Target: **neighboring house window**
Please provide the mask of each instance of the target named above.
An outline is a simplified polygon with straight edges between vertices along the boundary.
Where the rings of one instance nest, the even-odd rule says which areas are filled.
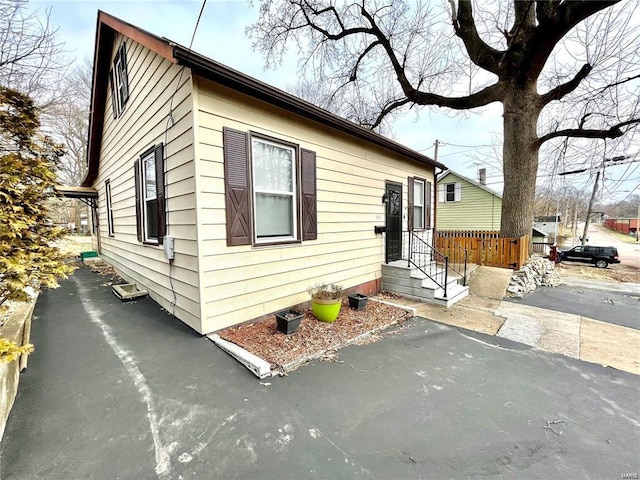
[[[107,214],[108,236],[114,236],[114,230],[113,209],[112,204],[111,191],[110,180],[105,180],[105,188],[106,206]]]
[[[420,230],[430,228],[431,192],[431,183],[422,178],[413,177],[409,177],[408,181],[409,209],[409,215],[408,224],[410,230],[416,229]]]
[[[439,185],[439,202],[443,203],[458,202],[462,200],[461,189],[461,183],[457,182],[455,183],[448,183]]]
[[[163,145],[159,144],[146,151],[134,164],[136,199],[136,208],[138,240],[145,243],[154,244],[161,244],[166,231],[165,198],[165,181],[164,168]]]
[[[225,127],[223,131],[227,244],[231,246],[240,245],[259,245],[297,242],[317,239],[316,172],[316,153],[291,144],[258,134],[250,134]]]
[[[111,86],[113,117],[115,118],[119,116],[123,111],[129,96],[127,64],[126,59],[126,43],[122,42],[114,59],[114,62],[110,72],[110,82]]]

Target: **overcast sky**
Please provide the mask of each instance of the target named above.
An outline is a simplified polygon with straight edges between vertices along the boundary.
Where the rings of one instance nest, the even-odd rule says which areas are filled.
[[[485,163],[489,159],[501,154],[501,106],[495,103],[479,112],[468,112],[454,116],[450,113],[435,111],[420,107],[398,119],[393,125],[393,139],[433,158],[435,139],[443,143],[439,149],[438,160],[450,168],[472,179],[477,179],[477,168],[488,167],[488,185],[499,192],[502,188],[501,175],[495,160]],[[202,3],[197,0],[31,0],[30,7],[37,10],[51,9],[52,24],[58,27],[59,39],[64,42],[71,57],[81,60],[86,57],[93,59],[97,11],[102,10],[160,36],[166,37],[185,46],[189,45]],[[277,70],[265,70],[263,56],[252,49],[251,42],[245,35],[245,27],[257,20],[257,9],[247,0],[208,0],[193,43],[194,50],[224,64],[282,89],[295,84],[297,60],[294,51]],[[577,184],[589,184],[589,177],[572,179]]]

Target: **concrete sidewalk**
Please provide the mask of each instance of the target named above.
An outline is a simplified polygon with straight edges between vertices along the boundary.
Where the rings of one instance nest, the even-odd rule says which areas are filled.
[[[619,478],[640,472],[640,414],[638,407],[640,377],[536,349],[504,339],[417,318],[406,323],[376,343],[342,349],[335,363],[312,362],[286,377],[261,381],[205,338],[199,337],[149,299],[122,304],[113,294],[105,278],[82,268],[55,290],[43,292],[36,306],[32,339],[37,347],[21,380],[19,394],[10,417],[0,453],[0,477],[4,480],[137,479],[175,480],[232,478],[249,479],[319,479],[367,478],[388,479],[497,477],[516,478]]]
[[[416,308],[418,315],[433,320],[450,325],[504,338],[555,353],[640,375],[640,330],[616,325],[577,315],[503,301],[502,300],[511,276],[511,270],[488,267],[479,267],[470,281],[470,296],[464,299],[458,304],[448,309],[442,307],[404,299],[400,299],[399,303]],[[637,284],[625,284],[620,290],[636,292]],[[600,283],[599,288],[606,287]]]

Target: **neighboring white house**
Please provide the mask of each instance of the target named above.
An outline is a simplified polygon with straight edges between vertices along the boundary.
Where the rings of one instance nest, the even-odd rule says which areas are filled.
[[[96,37],[88,153],[88,172],[81,188],[66,190],[73,196],[90,197],[98,207],[96,240],[101,255],[126,279],[148,289],[152,298],[199,333],[207,333],[308,301],[307,287],[318,282],[337,282],[365,293],[378,292],[385,256],[393,258],[403,230],[428,228],[432,223],[434,169],[446,167],[427,157],[266,84],[100,11]]]
[[[555,239],[556,234],[559,235],[563,235],[564,231],[564,225],[561,219],[560,215],[552,215],[550,216],[540,216],[534,218],[533,227],[542,232]]]

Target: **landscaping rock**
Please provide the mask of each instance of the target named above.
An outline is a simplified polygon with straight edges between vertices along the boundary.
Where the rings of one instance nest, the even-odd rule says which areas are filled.
[[[539,257],[533,257],[518,271],[514,272],[507,290],[510,296],[520,298],[525,294],[534,290],[539,286],[556,286],[560,284],[560,277],[558,273],[555,269],[555,264],[547,259]]]

